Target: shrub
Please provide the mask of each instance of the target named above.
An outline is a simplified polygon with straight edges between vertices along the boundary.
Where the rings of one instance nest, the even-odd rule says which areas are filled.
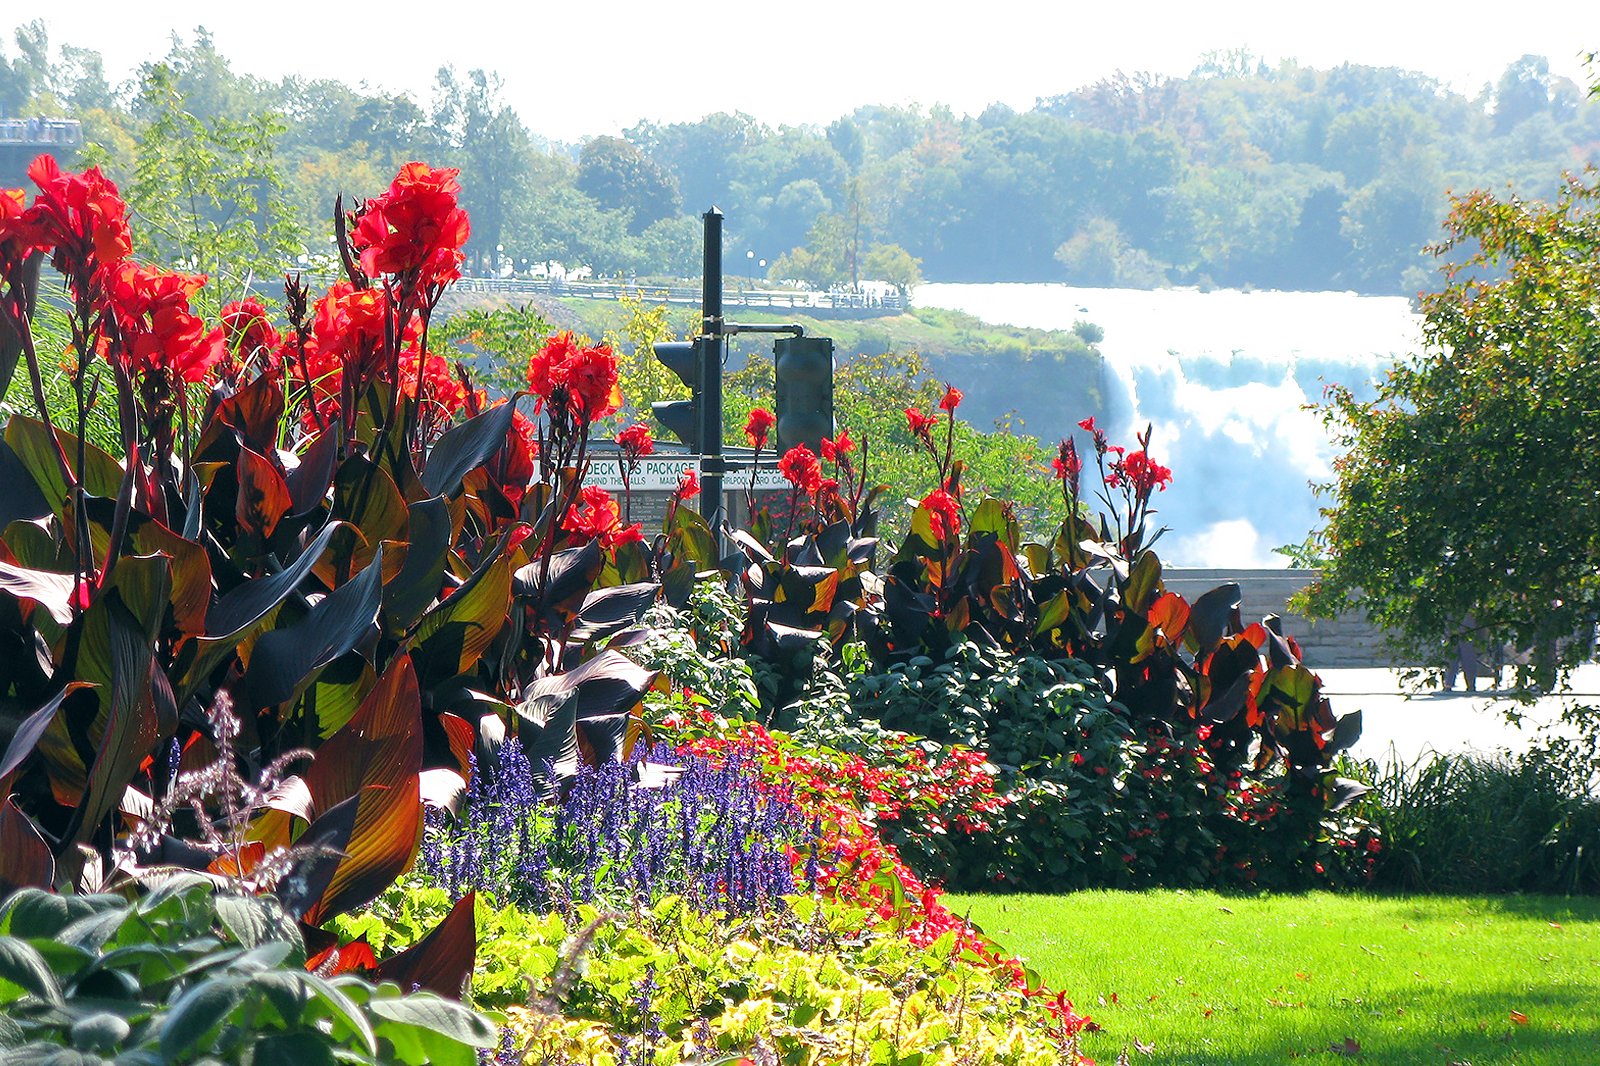
[[[1376,883],[1415,892],[1600,892],[1600,807],[1585,767],[1576,767],[1549,749],[1540,747],[1522,754],[1437,754],[1410,764],[1368,762],[1351,768],[1374,785],[1363,812],[1382,833],[1386,846],[1375,860]]]
[[[324,1062],[464,1066],[477,1063],[476,1049],[496,1045],[497,1027],[468,1008],[429,992],[404,993],[393,984],[375,986],[354,975],[325,976],[305,971],[306,952],[296,925],[272,899],[233,895],[194,875],[177,875],[134,902],[110,895],[57,896],[25,888],[0,904],[0,1058],[12,1066],[125,1063]]]
[[[1372,835],[1353,815],[1340,816],[1287,796],[1292,779],[1273,768],[1221,770],[1209,757],[1207,728],[1183,732],[1154,721],[1137,726],[1127,710],[1109,697],[1095,670],[1080,662],[1011,654],[966,643],[952,646],[938,662],[925,655],[852,679],[853,704],[861,718],[985,751],[999,767],[995,812],[987,818],[987,831],[969,834],[936,832],[912,820],[889,825],[889,835],[923,875],[972,889],[1001,887],[1056,891],[1089,886],[1235,884],[1263,886],[1360,882],[1365,872],[1349,845],[1365,845]]]

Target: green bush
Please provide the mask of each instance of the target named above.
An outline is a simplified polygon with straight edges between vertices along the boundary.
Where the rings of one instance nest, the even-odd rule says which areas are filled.
[[[1135,724],[1128,710],[1111,698],[1093,668],[1081,662],[1005,652],[964,641],[951,647],[938,662],[926,654],[850,680],[854,713],[880,727],[985,750],[1001,772],[996,788],[1007,798],[988,834],[936,833],[912,819],[885,828],[917,872],[962,887],[1007,887],[1052,891],[1091,886],[1200,885],[1300,886],[1364,880],[1369,833],[1353,813],[1332,813],[1295,791],[1315,787],[1277,769],[1224,771],[1213,764],[1196,735],[1158,723]]]
[[[1539,747],[1520,755],[1438,754],[1411,764],[1366,762],[1354,768],[1375,786],[1365,801],[1365,813],[1386,839],[1375,868],[1375,882],[1386,887],[1434,892],[1600,892],[1600,799],[1595,798],[1586,766],[1563,758],[1563,748]]]
[[[355,976],[323,976],[305,971],[306,951],[297,927],[270,897],[246,897],[223,891],[201,876],[184,874],[173,877],[133,903],[114,895],[69,896],[25,888],[0,903],[0,1060],[11,1066],[123,1066],[196,1063],[349,1063],[475,1066],[476,1048],[493,1046],[498,1039],[496,1026],[460,1004],[426,992],[403,993],[393,984],[375,986]]]

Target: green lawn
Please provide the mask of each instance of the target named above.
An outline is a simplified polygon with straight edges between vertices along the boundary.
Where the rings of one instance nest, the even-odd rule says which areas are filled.
[[[1083,1049],[1105,1066],[1127,1047],[1134,1062],[1232,1066],[1273,1066],[1292,1061],[1488,1066],[1501,1063],[1595,1066],[1600,1063],[1600,900],[1545,897],[1380,897],[1325,894],[1252,897],[1203,892],[1087,892],[1061,896],[953,896],[946,901],[1016,953],[1105,1027]]]

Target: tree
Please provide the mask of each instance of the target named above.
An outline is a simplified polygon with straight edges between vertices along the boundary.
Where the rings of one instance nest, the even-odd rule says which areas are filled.
[[[162,63],[146,67],[140,109],[152,119],[139,138],[134,180],[128,190],[128,201],[146,233],[141,253],[165,264],[207,274],[213,279],[203,292],[220,301],[240,297],[249,286],[281,278],[284,267],[304,248],[302,236],[292,222],[273,148],[284,126],[270,111],[243,121],[216,115],[204,120],[189,111],[175,74]]]
[[[434,147],[447,154],[452,165],[461,168],[462,205],[471,215],[472,230],[466,253],[480,271],[488,272],[497,268],[511,197],[528,168],[529,136],[516,112],[500,100],[501,78],[478,68],[469,72],[464,84],[449,65],[436,73],[431,135],[435,145],[413,145],[411,149]]]
[[[1445,259],[1440,290],[1423,297],[1425,352],[1392,369],[1371,401],[1361,402],[1347,389],[1334,389],[1322,413],[1342,451],[1317,545],[1331,560],[1305,598],[1307,608],[1327,617],[1351,605],[1361,608],[1412,662],[1438,665],[1448,644],[1463,636],[1485,651],[1506,645],[1534,652],[1519,678],[1549,688],[1586,653],[1600,602],[1600,466],[1590,461],[1600,444],[1600,175],[1570,180],[1552,204],[1474,193],[1453,203],[1445,242],[1432,251]]]
[[[630,212],[629,232],[637,235],[656,222],[676,215],[680,200],[675,179],[625,139],[611,136],[595,137],[584,144],[579,158],[576,187],[604,209]]]
[[[923,279],[920,269],[920,261],[912,256],[901,245],[876,245],[863,257],[862,270],[866,278],[890,283],[909,299],[916,286],[921,284]]]

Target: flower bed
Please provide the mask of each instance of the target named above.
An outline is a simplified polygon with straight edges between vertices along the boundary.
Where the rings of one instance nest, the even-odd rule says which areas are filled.
[[[1106,511],[1092,523],[1073,442],[1057,455],[1064,521],[1055,535],[1028,543],[1008,503],[967,498],[954,445],[959,388],[906,419],[933,481],[894,550],[879,541],[869,442],[841,432],[778,458],[791,487],[779,516],[751,507],[727,557],[681,484],[657,536],[622,520],[627,504],[585,481],[594,435],[623,405],[615,353],[564,333],[528,353],[526,397],[493,398],[428,345],[433,313],[457,274],[469,225],[454,172],[408,163],[387,190],[338,215],[342,277],[320,295],[291,275],[279,311],[256,299],[227,304],[213,325],[196,310],[205,279],[139,263],[117,188],[95,169],[71,175],[38,161],[35,198],[0,189],[0,365],[24,375],[32,416],[12,415],[0,441],[0,642],[9,650],[0,679],[0,885],[161,900],[174,869],[250,900],[291,931],[267,947],[224,898],[188,932],[225,929],[254,967],[333,1007],[314,1038],[376,1061],[426,1059],[433,1037],[359,1021],[344,999],[392,1020],[412,1009],[390,984],[505,1008],[502,1062],[554,1057],[665,1063],[737,1055],[765,1061],[1070,1062],[1088,1018],[941,902],[937,880],[968,875],[1050,881],[1298,883],[1365,829],[1341,811],[1361,790],[1331,771],[1357,724],[1334,716],[1290,637],[1240,620],[1226,588],[1190,604],[1163,589],[1147,515],[1171,473],[1151,457],[1149,431],[1127,452],[1088,422]],[[45,1043],[79,1039],[52,1009],[80,956],[13,936],[0,989],[49,1018]],[[68,337],[42,352],[31,323],[41,256],[60,274]],[[231,1055],[251,1023],[233,960],[216,996]],[[109,1053],[168,1040],[153,1029],[110,1025],[93,1046]],[[482,1018],[454,1011],[449,1062],[485,1043]],[[625,473],[654,447],[637,425],[617,434]],[[87,439],[96,407],[116,410],[117,440],[105,451]],[[758,456],[774,423],[758,410],[744,428]],[[47,397],[41,368],[63,363],[66,387]]]

